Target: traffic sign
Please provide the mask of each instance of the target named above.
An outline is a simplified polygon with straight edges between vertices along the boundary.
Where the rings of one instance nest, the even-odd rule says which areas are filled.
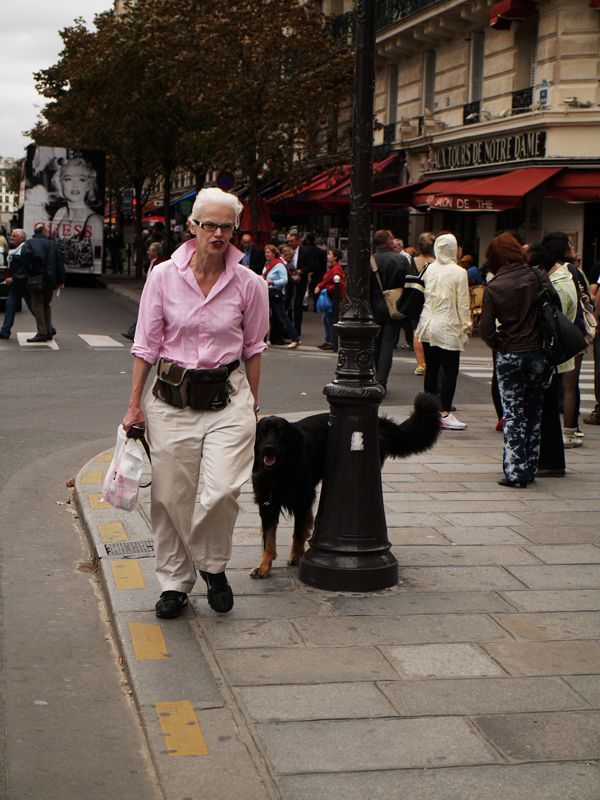
[[[123,189],[123,214],[126,216],[132,216],[133,212],[133,194],[134,194],[132,189]]]
[[[235,176],[232,172],[225,170],[219,172],[216,178],[216,183],[219,188],[224,191],[230,191],[234,188],[236,184],[236,180]]]

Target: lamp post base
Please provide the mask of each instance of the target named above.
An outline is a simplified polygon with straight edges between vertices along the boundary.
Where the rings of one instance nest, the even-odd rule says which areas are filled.
[[[379,553],[372,556],[364,553],[359,556],[350,556],[346,553],[338,553],[319,551],[316,547],[312,547],[300,560],[299,577],[302,582],[313,587],[330,591],[361,592],[377,591],[395,586],[398,581],[398,564],[395,558],[389,551],[384,554]]]

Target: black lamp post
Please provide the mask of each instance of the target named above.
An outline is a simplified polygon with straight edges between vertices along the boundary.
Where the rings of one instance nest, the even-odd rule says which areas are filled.
[[[375,16],[376,0],[359,0],[357,18],[356,67],[355,75],[348,271],[348,285],[340,322],[335,326],[339,339],[339,353],[335,379],[323,389],[330,404],[330,423],[325,470],[319,507],[309,549],[300,561],[299,577],[305,583],[322,589],[349,591],[372,591],[396,585],[398,577],[398,564],[390,550],[383,503],[379,450],[378,408],[383,396],[382,388],[374,378],[373,341],[378,329],[371,312],[369,287],[371,246],[370,220],[373,159],[373,105],[375,78]]]

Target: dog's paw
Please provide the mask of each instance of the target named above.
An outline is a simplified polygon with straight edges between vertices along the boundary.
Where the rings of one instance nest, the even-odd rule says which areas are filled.
[[[256,579],[267,578],[270,574],[271,570],[270,567],[259,565],[252,570],[250,574],[251,577]]]
[[[293,555],[295,556],[290,556],[290,557],[287,562],[288,567],[289,566],[297,566],[299,565],[300,557],[299,555]]]

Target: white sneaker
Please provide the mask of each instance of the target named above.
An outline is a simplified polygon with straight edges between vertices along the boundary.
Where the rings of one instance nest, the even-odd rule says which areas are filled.
[[[567,449],[579,447],[583,446],[583,440],[575,435],[575,429],[571,428],[563,428],[563,438],[564,448]]]
[[[442,426],[444,429],[457,430],[463,430],[467,428],[467,424],[460,422],[454,415],[450,413],[446,417],[442,417]]]

